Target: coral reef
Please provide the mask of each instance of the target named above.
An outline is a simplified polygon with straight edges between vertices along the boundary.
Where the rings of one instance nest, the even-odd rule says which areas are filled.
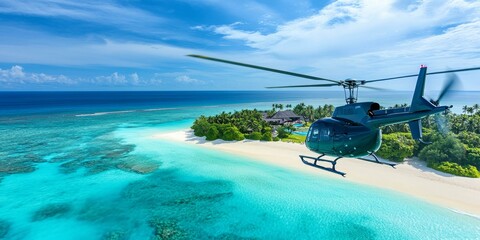
[[[71,211],[71,205],[67,203],[53,203],[45,205],[36,211],[34,213],[32,217],[32,221],[40,221],[49,218],[56,217],[60,217],[65,215]]]
[[[0,239],[2,239],[8,234],[11,224],[12,223],[6,222],[8,221],[2,220],[0,218]]]
[[[110,231],[103,235],[102,238],[104,240],[124,240],[129,239],[127,234],[123,231]]]
[[[154,229],[154,235],[153,239],[166,240],[171,240],[190,239],[187,237],[187,233],[182,230],[179,226],[178,222],[174,220],[165,220],[161,218],[154,218],[149,221],[149,225]]]

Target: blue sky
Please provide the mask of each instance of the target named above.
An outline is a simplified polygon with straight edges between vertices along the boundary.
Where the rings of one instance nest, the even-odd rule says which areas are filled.
[[[199,54],[254,64],[333,79],[359,78],[371,79],[418,73],[419,64],[425,64],[433,71],[480,66],[480,0],[350,0],[332,1],[284,0],[270,1],[192,0],[142,1],[38,0],[34,1],[14,0],[1,0],[0,8],[0,90],[260,90],[267,86],[319,83],[303,79],[186,57],[185,54]],[[480,72],[458,73],[464,90],[480,90]],[[415,78],[374,84],[375,86],[401,90],[413,89]],[[445,76],[430,76],[428,84],[429,89],[438,89]]]

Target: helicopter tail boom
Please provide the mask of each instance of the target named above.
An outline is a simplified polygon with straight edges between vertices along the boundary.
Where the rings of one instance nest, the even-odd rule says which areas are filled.
[[[429,111],[435,108],[436,106],[431,103],[431,102],[424,98],[424,93],[425,81],[427,73],[427,67],[422,65],[419,73],[414,93],[410,107],[410,112]]]

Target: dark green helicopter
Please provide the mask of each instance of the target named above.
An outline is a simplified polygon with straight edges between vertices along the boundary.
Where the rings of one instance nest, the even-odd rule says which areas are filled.
[[[456,77],[453,73],[441,91],[437,100],[428,100],[423,97],[426,75],[451,73],[465,71],[480,70],[480,67],[451,70],[427,73],[427,66],[421,65],[419,74],[401,76],[370,80],[356,80],[352,79],[342,80],[334,80],[264,67],[215,58],[198,55],[187,55],[192,57],[247,67],[314,80],[326,81],[331,83],[304,85],[266,87],[270,88],[295,88],[340,86],[344,88],[346,105],[336,107],[332,117],[328,117],[317,120],[309,128],[306,139],[306,145],[308,149],[321,155],[317,158],[300,155],[301,160],[308,165],[336,173],[343,176],[347,173],[337,171],[335,167],[338,160],[345,157],[367,160],[362,158],[371,155],[376,163],[390,165],[394,168],[395,164],[381,162],[374,153],[381,147],[381,127],[401,123],[408,123],[411,132],[412,138],[420,142],[425,143],[422,139],[422,130],[421,119],[431,115],[447,111],[451,106],[439,106],[440,101],[454,84]],[[411,77],[418,77],[415,89],[410,107],[381,110],[379,104],[375,102],[357,102],[358,91],[359,87],[378,89],[373,87],[363,86],[368,83]],[[331,168],[316,165],[318,161],[327,162],[332,164]],[[335,157],[334,161],[325,159],[325,156]],[[314,160],[310,162],[305,159]]]

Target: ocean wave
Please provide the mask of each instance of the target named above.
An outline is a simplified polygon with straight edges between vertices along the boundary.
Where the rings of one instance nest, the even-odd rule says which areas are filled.
[[[138,110],[141,111],[145,112],[158,111],[172,110],[176,110],[180,108],[152,108],[154,109],[150,109]]]
[[[134,110],[125,110],[121,111],[116,111],[104,112],[100,112],[88,114],[80,114],[74,116],[79,117],[96,116],[106,115],[115,114],[119,114],[126,113],[137,112]]]
[[[449,208],[447,208],[453,212],[464,215],[474,218],[478,220],[480,220],[480,215],[478,215],[474,214],[461,211]]]
[[[180,108],[154,108],[152,109],[147,109],[129,110],[114,111],[104,112],[88,113],[84,114],[80,114],[74,115],[77,117],[81,117],[98,116],[114,114],[119,114],[137,112],[147,112],[158,111],[175,110]]]

